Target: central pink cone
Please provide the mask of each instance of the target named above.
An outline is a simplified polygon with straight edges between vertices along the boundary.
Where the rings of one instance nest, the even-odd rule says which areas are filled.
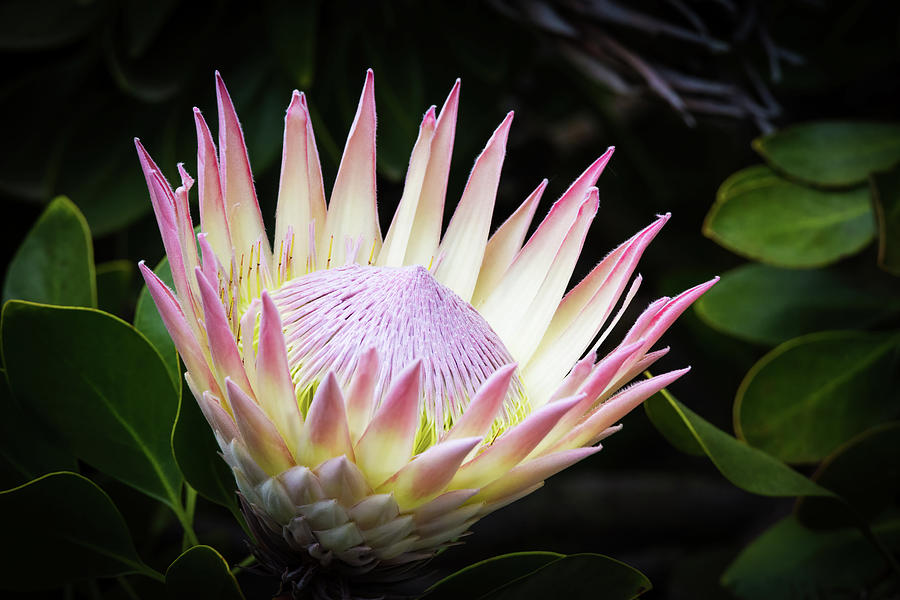
[[[328,370],[333,370],[341,384],[348,384],[362,354],[374,348],[381,361],[375,388],[376,398],[380,398],[400,372],[418,358],[423,362],[424,417],[441,433],[455,422],[483,382],[502,366],[512,363],[513,359],[501,340],[479,313],[450,289],[440,283],[422,265],[397,268],[351,265],[315,272],[289,281],[271,295],[280,314],[288,351],[288,362],[295,382],[320,381]],[[525,400],[516,376],[506,397],[504,420],[516,420],[517,408]]]

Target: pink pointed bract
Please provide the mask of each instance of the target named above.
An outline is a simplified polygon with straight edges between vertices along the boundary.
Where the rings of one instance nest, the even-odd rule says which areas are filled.
[[[617,431],[619,419],[688,369],[678,370],[626,387],[634,377],[665,353],[652,347],[683,310],[716,281],[704,283],[676,297],[653,302],[605,357],[596,354],[641,284],[636,262],[670,216],[663,215],[612,251],[576,286],[569,281],[598,206],[597,180],[614,152],[610,147],[559,197],[529,240],[525,236],[547,183],[545,179],[492,236],[489,230],[512,117],[509,112],[478,157],[443,237],[440,231],[460,93],[458,81],[440,111],[428,108],[413,148],[405,187],[389,230],[383,236],[376,213],[374,76],[369,70],[328,205],[306,97],[295,90],[287,110],[274,239],[264,230],[241,127],[223,80],[217,73],[218,149],[202,114],[196,109],[201,234],[195,239],[186,200],[194,180],[180,167],[182,186],[174,191],[138,141],[137,148],[175,282],[173,292],[141,264],[148,287],[188,370],[186,377],[234,474],[260,554],[274,572],[289,570],[305,583],[333,574],[342,578],[379,572],[427,558],[454,541],[478,519],[542,486],[544,479],[599,450],[598,441]]]

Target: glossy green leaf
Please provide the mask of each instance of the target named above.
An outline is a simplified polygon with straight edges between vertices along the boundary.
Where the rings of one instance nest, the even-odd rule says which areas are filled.
[[[648,418],[660,434],[674,447],[684,453],[697,456],[702,456],[706,454],[703,447],[697,440],[691,430],[686,426],[681,413],[677,410],[672,397],[667,390],[663,390],[643,402],[643,408]]]
[[[127,310],[129,303],[132,299],[130,295],[135,274],[135,267],[133,262],[128,260],[114,260],[97,265],[96,269],[98,301],[98,307],[103,311],[122,316]]]
[[[0,565],[0,588],[26,590],[52,588],[67,582],[99,577],[108,577],[131,573],[141,573],[159,579],[163,577],[144,564],[138,555],[125,522],[108,495],[89,480],[75,473],[61,472],[47,475],[16,488],[0,493],[0,527],[9,546]]]
[[[111,315],[92,309],[54,307],[12,300],[4,308],[2,318],[2,349],[11,389],[17,398],[54,430],[76,456],[100,470],[177,509],[180,504],[182,478],[171,451],[170,438],[179,400],[159,355],[141,334],[128,324]]]
[[[796,125],[755,140],[753,146],[772,166],[794,178],[817,185],[830,186],[848,186],[863,183],[870,172],[890,168],[900,160],[900,125],[889,123],[840,121],[820,121]]]
[[[91,237],[86,221],[76,206],[65,197],[58,197],[50,203],[26,237],[8,266],[3,291],[3,300],[18,299],[57,305],[82,306],[97,306],[97,297]]]
[[[870,183],[874,213],[875,213],[878,235],[878,265],[885,270],[895,275],[900,275],[900,168],[896,168],[888,172],[875,173],[870,176]]]
[[[823,270],[789,270],[758,264],[746,264],[724,274],[718,283],[694,304],[696,312],[708,325],[722,332],[747,341],[763,344],[774,345],[804,334],[830,329],[849,329],[866,327],[900,311],[900,298],[866,290],[854,285],[835,272]]]
[[[520,578],[528,576],[538,569],[565,556],[559,553],[538,551],[511,553],[493,557],[468,566],[448,576],[431,586],[425,595],[430,600],[454,600],[467,597],[482,599],[492,592]]]
[[[869,244],[874,235],[874,221],[867,187],[860,187],[844,191],[827,191],[796,184],[780,177],[769,168],[757,166],[735,173],[721,185],[715,202],[705,218],[703,233],[724,247],[745,257],[777,266],[793,268],[807,268],[826,265],[859,251]]]
[[[898,413],[897,369],[900,358],[900,338],[852,331],[814,333],[794,339],[777,347],[765,356],[748,372],[737,393],[734,408],[735,428],[739,436],[750,444],[788,462],[797,463],[816,462],[856,434]]]
[[[134,323],[135,328],[145,335],[163,358],[166,367],[173,382],[178,390],[180,390],[182,377],[181,368],[175,345],[166,329],[147,287],[144,285],[140,293],[135,312]],[[166,258],[163,258],[154,270],[156,275],[171,288],[174,287],[172,275]]]
[[[717,428],[693,412],[665,391],[646,400],[651,404],[651,412],[671,411],[680,419],[683,432],[668,431],[665,437],[685,440],[688,433],[710,459],[723,476],[736,486],[749,492],[766,496],[784,497],[799,496],[834,496],[829,491],[819,486],[767,453],[738,440]],[[678,424],[674,418],[669,417],[663,421],[667,427],[675,428]]]
[[[865,591],[866,587],[879,580],[886,569],[883,559],[858,530],[850,528],[829,532],[812,531],[803,527],[791,516],[776,524],[747,546],[723,574],[721,583],[740,599],[794,600],[798,598],[833,598],[846,597],[848,590],[854,590],[857,597],[870,597]],[[900,519],[874,528],[876,534],[890,549],[900,550]]]
[[[569,555],[556,560],[486,596],[489,600],[543,600],[549,598],[564,598],[568,600],[594,600],[601,596],[604,600],[630,600],[638,597],[652,588],[650,581],[642,573],[626,564],[603,555],[586,553]]]
[[[206,600],[243,600],[244,596],[225,559],[214,549],[205,545],[198,545],[185,551],[167,569],[165,578],[168,595],[171,600],[195,600],[199,598]]]
[[[172,450],[179,467],[187,483],[207,499],[229,508],[236,517],[240,518],[235,493],[236,486],[232,472],[220,455],[220,449],[209,426],[192,395],[186,394],[182,399],[182,403],[172,435]]]
[[[0,488],[7,489],[54,471],[78,471],[77,463],[71,454],[52,441],[52,434],[30,415],[23,411],[11,394],[4,373],[0,373],[0,413],[3,417],[0,421]]]
[[[900,423],[894,422],[874,427],[853,438],[825,459],[812,478],[820,485],[838,494],[866,521],[875,521],[888,507],[895,506],[900,495]],[[856,525],[833,501],[821,498],[802,498],[796,504],[796,514],[799,521],[808,527],[821,528]]]

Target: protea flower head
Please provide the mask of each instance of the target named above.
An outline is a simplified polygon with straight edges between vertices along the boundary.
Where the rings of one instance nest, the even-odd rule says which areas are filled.
[[[199,235],[195,235],[187,198],[195,180],[179,165],[181,185],[174,190],[137,139],[137,148],[173,276],[173,293],[142,263],[140,267],[155,302],[187,368],[186,379],[233,471],[261,558],[300,594],[304,588],[321,597],[353,593],[353,581],[373,580],[430,557],[461,537],[478,519],[540,488],[546,478],[600,450],[599,441],[620,429],[619,420],[642,401],[686,372],[684,368],[624,387],[667,351],[652,349],[668,326],[715,281],[651,303],[613,350],[598,360],[596,352],[636,293],[642,277],[632,277],[639,257],[670,216],[665,214],[613,250],[570,292],[565,292],[598,204],[597,180],[614,151],[608,148],[557,200],[533,235],[523,242],[546,184],[546,179],[491,236],[489,230],[512,113],[506,116],[478,157],[449,225],[442,234],[442,219],[460,92],[458,81],[438,114],[433,106],[424,115],[412,152],[402,196],[387,235],[382,237],[376,212],[374,77],[369,70],[327,207],[316,144],[304,94],[295,91],[287,109],[274,241],[264,231],[241,127],[224,83],[217,73],[218,149],[198,108],[194,110],[198,141]]]

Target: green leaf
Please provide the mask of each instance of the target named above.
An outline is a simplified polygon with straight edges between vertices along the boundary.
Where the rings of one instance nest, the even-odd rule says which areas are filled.
[[[135,312],[134,327],[142,332],[163,358],[165,365],[174,384],[180,393],[182,377],[180,363],[175,346],[165,326],[146,285],[144,285],[140,293]],[[163,258],[154,270],[156,275],[172,289],[174,285],[172,275],[166,258]]]
[[[870,243],[874,234],[874,221],[867,187],[860,187],[845,191],[827,191],[804,186],[783,179],[766,167],[757,166],[738,172],[723,182],[717,194],[717,199],[707,215],[703,227],[704,234],[724,247],[745,257],[777,266],[793,268],[807,268],[827,265],[861,250]]]
[[[119,315],[123,314],[128,308],[129,301],[131,300],[131,287],[135,271],[133,263],[127,260],[114,260],[97,265],[96,269],[98,300],[98,308],[106,312]]]
[[[544,600],[548,598],[564,598],[568,600],[596,600],[599,596],[606,600],[630,600],[638,597],[652,588],[650,581],[641,572],[617,560],[598,554],[585,554],[567,555],[550,563],[527,576],[514,581],[493,593],[486,595],[485,599],[496,600]]]
[[[74,457],[51,440],[52,436],[47,430],[34,420],[32,416],[24,412],[12,396],[7,383],[5,373],[0,373],[0,413],[3,417],[0,421],[0,486],[4,489],[24,483],[42,475],[56,471],[77,471],[78,467]]]
[[[448,576],[431,586],[426,593],[427,600],[456,600],[467,597],[476,598],[475,594],[480,593],[479,599],[500,588],[520,578],[528,575],[540,568],[565,556],[557,553],[536,551],[538,552],[521,552],[501,555],[490,558],[468,566]]]
[[[178,398],[159,355],[139,332],[120,319],[94,309],[54,307],[12,300],[4,308],[2,316],[2,350],[11,388],[17,398],[55,431],[76,456],[100,470],[169,505],[179,514],[182,478],[171,451],[170,437],[178,406]]]
[[[243,600],[244,596],[225,559],[214,549],[205,545],[199,545],[188,549],[175,560],[167,569],[165,579],[169,597],[173,600],[195,600],[199,598],[211,600]]]
[[[124,520],[107,494],[89,480],[75,473],[61,472],[47,475],[16,488],[0,493],[0,526],[9,545],[0,564],[0,588],[26,590],[53,588],[67,582],[99,577],[109,577],[132,573],[141,573],[161,580],[161,575],[143,563],[137,553]]]
[[[57,305],[86,306],[97,306],[97,298],[91,237],[86,221],[76,206],[65,197],[58,197],[51,202],[26,237],[8,266],[3,292],[3,300],[18,299]]]
[[[900,495],[900,423],[893,422],[874,427],[851,439],[826,458],[812,478],[820,485],[829,489],[839,495],[866,521],[873,522],[888,508],[895,505]],[[855,521],[847,518],[846,512],[835,506],[833,502],[823,498],[803,498],[797,501],[796,514],[799,521],[806,526],[816,528],[830,528],[856,525]]]
[[[738,487],[754,494],[778,497],[805,496],[834,496],[831,492],[819,486],[770,455],[758,449],[751,447],[722,431],[691,411],[665,390],[649,399],[652,412],[673,411],[678,417],[684,430],[678,433],[668,432],[666,438],[676,437],[684,439],[688,433],[726,479]],[[667,418],[664,422],[673,427],[678,423],[672,418]]]
[[[895,275],[900,275],[900,168],[896,168],[891,171],[882,173],[873,173],[870,177],[870,184],[872,195],[873,208],[876,219],[878,235],[878,265],[883,269]]]
[[[827,329],[859,328],[866,327],[900,311],[900,299],[859,288],[834,272],[823,270],[789,270],[757,264],[746,264],[724,274],[719,282],[694,304],[696,312],[708,325],[724,333],[750,342],[773,345],[801,335]]]
[[[786,342],[765,355],[747,374],[738,390],[734,407],[735,428],[739,436],[750,444],[788,462],[806,463],[819,461],[849,438],[897,413],[897,368],[900,348],[897,337],[850,331],[811,334]]]
[[[187,483],[207,499],[226,507],[241,521],[236,499],[234,477],[230,469],[220,455],[220,449],[209,426],[193,397],[188,395],[183,397],[177,420],[172,433],[172,450],[179,467]]]
[[[686,426],[681,414],[677,411],[675,406],[669,399],[674,400],[667,390],[662,390],[643,403],[644,410],[648,418],[664,438],[674,447],[684,453],[696,456],[703,456],[707,454],[690,429]]]
[[[857,597],[872,597],[863,590],[884,575],[885,562],[858,530],[849,528],[830,532],[817,532],[806,529],[791,516],[779,522],[746,547],[724,573],[721,583],[740,599],[792,600],[799,598],[832,598],[845,597],[849,590],[854,590]],[[900,519],[875,527],[875,532],[890,549],[900,550]]]
[[[774,168],[802,181],[822,186],[850,186],[864,182],[870,172],[890,168],[900,161],[900,125],[888,123],[837,121],[820,121],[797,125],[754,140],[753,146]]]

